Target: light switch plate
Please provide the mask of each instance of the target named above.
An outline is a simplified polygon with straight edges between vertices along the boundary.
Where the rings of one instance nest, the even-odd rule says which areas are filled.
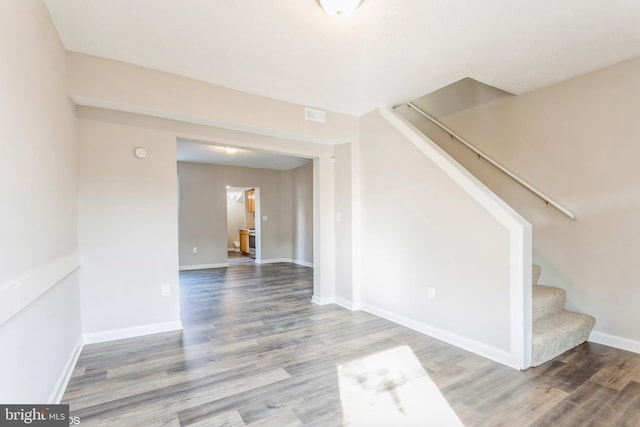
[[[162,296],[170,296],[171,292],[171,285],[169,284],[163,284],[162,287]]]

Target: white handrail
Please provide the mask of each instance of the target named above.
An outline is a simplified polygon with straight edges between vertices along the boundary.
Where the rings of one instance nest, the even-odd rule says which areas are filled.
[[[575,221],[575,215],[570,211],[519,177],[478,149],[433,117],[419,108],[411,102],[408,102],[407,105],[432,122],[468,148],[491,164],[541,199],[548,205],[552,206],[571,219]]]

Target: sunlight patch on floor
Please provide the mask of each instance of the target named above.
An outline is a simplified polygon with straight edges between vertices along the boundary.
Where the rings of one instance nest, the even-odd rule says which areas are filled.
[[[374,354],[345,364],[337,366],[339,385],[344,420],[344,426],[351,426],[355,427],[380,425],[399,426],[464,426],[408,346],[403,346]]]

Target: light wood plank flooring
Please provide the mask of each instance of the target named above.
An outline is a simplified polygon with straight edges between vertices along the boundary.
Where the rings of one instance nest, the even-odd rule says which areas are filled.
[[[318,306],[312,304],[312,269],[289,264],[256,265],[246,258],[232,258],[230,268],[183,272],[180,276],[184,331],[85,346],[64,397],[64,402],[71,404],[71,415],[81,417],[81,426],[343,426],[343,404],[340,399],[337,366],[403,345],[408,346],[464,424],[471,426],[640,426],[640,355],[589,343],[583,345],[539,367],[523,372],[511,369],[366,313],[349,311],[334,305]]]

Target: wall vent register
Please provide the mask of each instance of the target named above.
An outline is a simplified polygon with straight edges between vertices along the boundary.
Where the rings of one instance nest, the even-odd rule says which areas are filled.
[[[308,108],[305,108],[305,120],[317,122],[322,123],[326,123],[326,113],[325,111]]]

